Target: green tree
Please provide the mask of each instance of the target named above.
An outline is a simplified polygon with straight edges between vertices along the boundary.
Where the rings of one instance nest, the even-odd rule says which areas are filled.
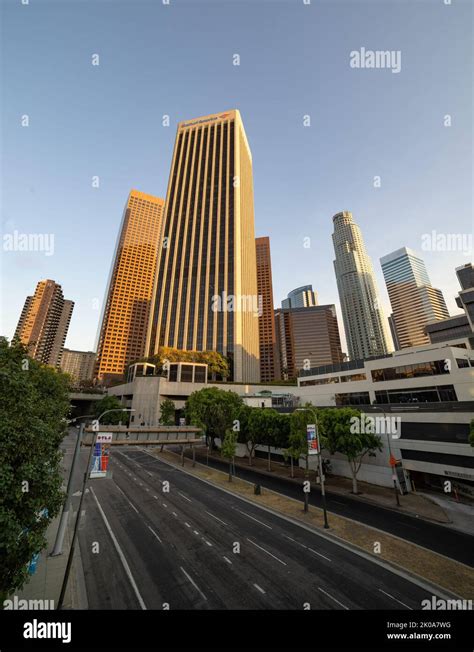
[[[159,423],[164,426],[173,426],[175,423],[175,404],[170,398],[165,398],[160,405],[160,416]]]
[[[313,424],[315,420],[315,416],[312,410],[295,410],[290,417],[290,434],[288,440],[289,445],[285,452],[290,459],[292,464],[292,478],[293,476],[293,460],[298,462],[301,457],[305,458],[306,476],[309,474],[309,462],[307,436],[306,428],[308,424]]]
[[[95,419],[99,418],[102,413],[109,410],[123,410],[124,408],[119,399],[114,395],[108,395],[95,403],[93,411]],[[123,411],[115,411],[104,415],[100,422],[101,425],[116,425],[120,423],[127,426],[129,423],[129,412]]]
[[[271,453],[270,448],[277,445],[276,441],[276,437],[278,430],[278,413],[273,408],[253,408],[249,418],[249,429],[256,444],[267,446],[268,471],[271,471]]]
[[[253,410],[254,409],[243,403],[240,407],[237,415],[238,427],[238,436],[237,441],[242,444],[246,445],[249,463],[250,467],[252,464],[252,459],[255,446],[258,443],[255,439],[249,425],[250,416]]]
[[[231,430],[227,430],[221,446],[221,456],[229,460],[229,482],[233,481],[232,480],[232,469],[235,455],[236,451],[237,439],[237,433]]]
[[[364,432],[364,428],[361,427],[361,411],[351,408],[341,408],[339,409],[327,409],[321,416],[321,425],[324,442],[331,454],[338,452],[346,457],[350,465],[353,483],[352,493],[358,494],[357,476],[365,455],[374,453],[382,450],[381,439],[378,435]]]
[[[28,577],[27,566],[34,554],[39,553],[46,545],[45,532],[49,523],[58,513],[64,497],[61,490],[62,482],[60,471],[61,456],[59,446],[64,436],[70,407],[69,396],[69,379],[67,375],[29,358],[26,349],[16,342],[10,346],[3,338],[0,342],[0,571],[0,604],[12,592],[21,588]]]
[[[206,436],[206,440],[210,450],[214,449],[214,438],[218,437],[222,441],[227,430],[233,429],[234,421],[238,419],[239,411],[243,403],[242,399],[234,392],[223,390],[213,387],[208,387],[192,393],[186,402],[185,411],[187,423],[201,428]]]

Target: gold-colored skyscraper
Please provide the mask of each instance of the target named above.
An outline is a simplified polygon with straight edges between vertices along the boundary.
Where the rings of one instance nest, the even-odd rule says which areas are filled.
[[[190,350],[212,350],[220,352],[229,359],[232,379],[236,381],[257,382],[260,376],[259,364],[258,303],[254,226],[252,158],[239,111],[233,110],[225,113],[210,115],[179,123],[176,138],[167,193],[163,232],[163,242],[155,284],[153,309],[149,328],[147,350],[149,355],[156,353],[161,346]]]
[[[132,189],[125,206],[120,233],[109,282],[97,349],[96,377],[108,385],[113,380],[123,379],[127,366],[144,356],[147,331],[161,230],[164,204],[163,199]]]
[[[75,303],[64,298],[61,286],[51,279],[38,282],[34,296],[27,296],[14,336],[27,346],[29,355],[41,362],[55,367],[59,366],[73,308]]]

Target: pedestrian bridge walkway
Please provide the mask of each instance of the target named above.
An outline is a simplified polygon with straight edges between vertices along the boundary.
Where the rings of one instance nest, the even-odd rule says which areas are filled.
[[[173,444],[179,444],[183,445],[188,444],[202,443],[203,437],[201,429],[193,426],[122,426],[101,424],[98,431],[91,426],[87,427],[84,432],[83,445],[90,446],[96,434],[101,434],[112,433],[112,438],[111,445],[121,445],[130,446],[137,445],[141,446]]]

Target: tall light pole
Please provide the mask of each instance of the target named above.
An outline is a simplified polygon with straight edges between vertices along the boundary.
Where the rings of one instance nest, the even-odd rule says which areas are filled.
[[[104,411],[96,420],[95,428],[92,440],[84,475],[81,495],[75,523],[73,535],[63,582],[62,584],[60,596],[58,601],[57,610],[62,608],[68,581],[73,558],[79,525],[82,511],[82,507],[87,483],[93,450],[95,446],[97,433],[100,427],[100,419],[106,414],[112,412],[131,412],[136,410],[129,408],[117,408]]]
[[[327,508],[325,491],[324,478],[322,466],[322,458],[320,438],[319,434],[318,421],[316,413],[313,408],[308,406],[308,407],[299,408],[295,411],[308,411],[312,413],[315,422],[316,434],[318,446],[318,459],[321,493],[322,503],[324,518],[324,529],[329,529],[328,519],[327,514]]]
[[[53,550],[50,556],[54,556],[61,555],[65,533],[72,501],[72,482],[77,461],[81,444],[85,424],[83,421],[80,426],[76,441],[75,448],[68,481],[65,501],[64,501],[59,525]],[[72,420],[73,423],[81,419],[93,418],[94,415],[83,415]]]

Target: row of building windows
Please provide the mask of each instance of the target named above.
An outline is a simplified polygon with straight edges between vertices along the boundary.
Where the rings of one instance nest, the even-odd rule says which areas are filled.
[[[372,381],[377,382],[390,381],[434,375],[446,374],[450,373],[448,361],[444,359],[428,362],[424,362],[415,364],[372,370]]]

